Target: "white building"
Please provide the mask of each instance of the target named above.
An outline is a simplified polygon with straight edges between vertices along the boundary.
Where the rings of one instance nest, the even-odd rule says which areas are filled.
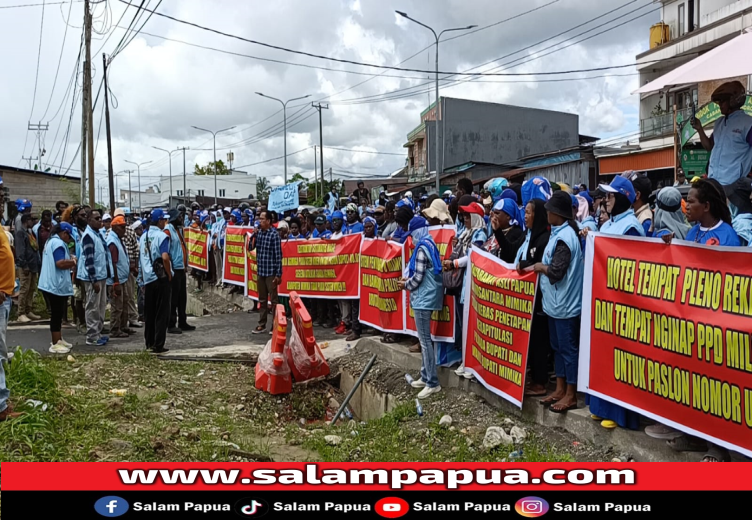
[[[743,29],[752,27],[752,0],[655,0],[661,3],[661,24],[656,24],[646,36],[650,38],[650,49],[636,56],[637,68],[640,75],[640,85],[644,85],[741,34]],[[679,86],[670,90],[667,95],[660,93],[640,97],[640,121],[639,150],[619,155],[610,155],[600,160],[601,175],[628,170],[639,170],[656,172],[653,180],[673,178],[677,157],[674,153],[674,104],[677,108],[676,115],[680,127],[692,117],[693,110],[699,110],[710,102],[711,93],[721,84],[733,80],[740,80],[749,90],[750,78],[745,76],[721,81]],[[702,165],[709,155],[698,145],[696,135],[679,150],[678,157],[686,172],[699,174],[704,173]],[[752,59],[748,56],[739,56],[738,60]]]
[[[241,172],[234,171],[232,175],[222,175],[216,176],[216,195],[219,199],[242,200],[256,198],[256,185],[257,179],[256,175],[251,175]],[[185,194],[182,176],[173,176],[172,180],[173,196],[182,198],[186,196],[192,199],[196,197],[215,197],[215,176],[206,176],[186,175],[185,180]],[[163,203],[167,205],[170,193],[170,178],[161,179],[160,188]]]

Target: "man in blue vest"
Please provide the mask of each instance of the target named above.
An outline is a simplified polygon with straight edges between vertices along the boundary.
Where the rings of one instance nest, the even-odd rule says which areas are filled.
[[[168,327],[168,334],[180,334],[184,331],[192,331],[196,328],[188,324],[186,312],[187,300],[186,262],[185,258],[187,254],[184,242],[182,220],[179,213],[172,209],[170,213],[171,220],[166,226],[165,231],[170,239],[169,254],[174,273],[171,283],[171,306]]]
[[[169,252],[170,248],[170,238],[164,231],[170,216],[159,208],[155,208],[150,215],[150,227],[141,237],[139,243],[140,259],[140,275],[144,285],[145,303],[144,313],[145,319],[145,341],[147,350],[151,350],[155,353],[163,353],[169,350],[164,347],[168,325],[171,303],[171,281],[173,274]]]
[[[746,90],[743,84],[737,80],[723,84],[716,89],[711,96],[711,100],[718,105],[723,116],[715,122],[713,135],[708,137],[705,132],[700,121],[696,118],[692,119],[691,125],[698,133],[703,147],[711,153],[708,171],[708,177],[716,180],[722,185],[732,185],[741,178],[749,175],[752,168],[752,117],[744,112],[742,108],[746,100]]]
[[[86,345],[95,346],[105,346],[110,337],[101,335],[103,327],[107,301],[106,281],[112,274],[111,258],[104,238],[101,233],[102,223],[102,212],[98,209],[90,209],[88,224],[81,238],[81,260],[78,264],[77,279],[83,283],[85,292]]]
[[[125,301],[126,287],[130,273],[130,259],[123,241],[126,230],[126,224],[124,216],[118,215],[111,222],[111,227],[106,239],[113,267],[111,276],[107,280],[107,284],[110,295],[111,310],[110,315],[110,338],[125,338],[129,337],[128,319],[129,309]]]

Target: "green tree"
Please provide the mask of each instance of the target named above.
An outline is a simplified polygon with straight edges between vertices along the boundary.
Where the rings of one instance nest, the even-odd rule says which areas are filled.
[[[301,175],[300,173],[296,173],[290,180],[291,183],[300,181],[301,182],[300,187],[301,190],[305,190],[308,186],[308,180]]]
[[[257,198],[260,200],[268,200],[271,191],[271,187],[267,178],[263,177],[257,177]]]
[[[197,164],[195,165],[194,174],[197,175],[215,175],[215,168],[216,170],[216,175],[230,175],[230,172],[227,168],[222,160],[218,160],[216,163],[216,169],[215,167],[215,163],[211,162],[206,165],[207,166],[202,167]]]

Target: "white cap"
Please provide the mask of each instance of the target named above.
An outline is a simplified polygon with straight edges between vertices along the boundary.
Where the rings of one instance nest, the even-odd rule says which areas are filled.
[[[141,221],[137,219],[134,223],[130,225],[130,228],[135,231],[137,229],[140,227],[142,227],[142,223]]]
[[[452,194],[453,194],[451,190],[447,190],[442,194],[445,196],[452,196]]]
[[[112,216],[108,213],[106,213],[102,216],[102,220],[104,221],[108,220],[112,220]]]
[[[405,193],[405,197],[408,198],[412,199],[413,195],[411,191],[408,191]]]

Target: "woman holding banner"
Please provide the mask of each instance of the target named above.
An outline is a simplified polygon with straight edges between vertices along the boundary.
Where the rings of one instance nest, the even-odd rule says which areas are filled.
[[[555,368],[557,383],[555,392],[540,402],[544,405],[549,405],[549,411],[556,413],[564,413],[577,407],[576,387],[577,383],[580,322],[582,305],[583,273],[584,269],[582,252],[579,240],[579,228],[574,219],[570,195],[563,191],[556,191],[545,205],[551,230],[550,239],[544,251],[542,262],[534,264],[534,271],[540,274],[539,280],[542,296],[542,309],[549,319],[550,342],[555,354]]]
[[[550,351],[550,341],[548,316],[544,313],[542,305],[542,295],[540,285],[538,285],[531,327],[529,353],[530,375],[531,382],[524,395],[531,396],[543,396],[547,394],[546,387],[548,380],[548,359]],[[517,252],[515,263],[520,272],[542,261],[544,252],[550,238],[550,234],[547,213],[545,209],[545,202],[541,199],[531,199],[525,207],[525,220],[528,231],[524,242]]]

